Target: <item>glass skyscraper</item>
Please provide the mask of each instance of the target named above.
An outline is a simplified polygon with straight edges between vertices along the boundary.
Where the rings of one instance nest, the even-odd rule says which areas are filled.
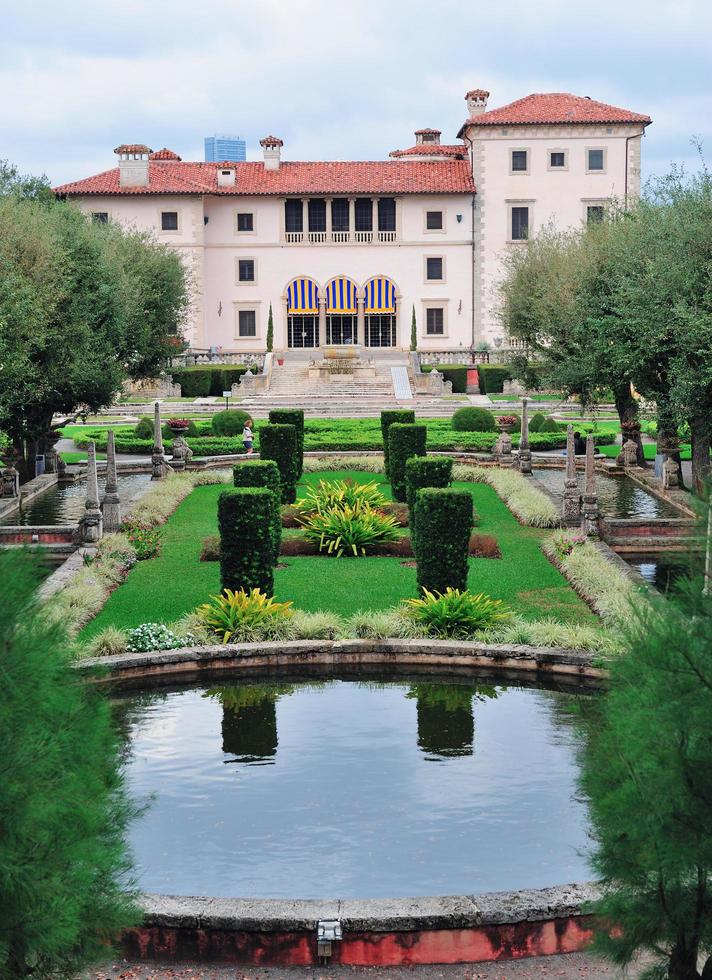
[[[246,160],[246,141],[237,136],[219,135],[204,137],[205,155],[205,162],[212,162],[233,161],[237,162]]]

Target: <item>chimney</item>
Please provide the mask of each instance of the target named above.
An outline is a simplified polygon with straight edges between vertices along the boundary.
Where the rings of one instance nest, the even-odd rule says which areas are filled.
[[[425,144],[436,145],[440,144],[441,131],[430,128],[426,128],[415,131],[416,145]]]
[[[486,111],[487,103],[490,93],[484,90],[476,89],[468,92],[465,97],[468,111],[470,118],[480,115]]]
[[[235,186],[236,171],[234,167],[230,166],[225,166],[219,165],[217,169],[217,183],[219,187],[226,187]]]
[[[276,137],[272,136],[268,136],[260,140],[260,144],[263,148],[265,170],[279,170],[280,164],[281,147],[283,146],[283,141]]]
[[[123,144],[115,148],[114,152],[119,158],[120,187],[145,187],[149,185],[149,155],[153,151],[148,147],[141,144]]]

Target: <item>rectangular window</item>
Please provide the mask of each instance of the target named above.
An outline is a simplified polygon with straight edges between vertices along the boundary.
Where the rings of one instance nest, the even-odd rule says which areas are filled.
[[[94,223],[104,224],[108,224],[108,212],[92,212],[91,218]]]
[[[550,154],[550,168],[553,169],[564,168],[566,164],[565,155],[565,151],[552,151]]]
[[[255,310],[238,310],[238,337],[243,338],[256,337],[256,314]]]
[[[254,215],[250,212],[237,212],[237,232],[252,232],[254,229]]]
[[[178,213],[174,211],[165,211],[161,213],[161,226],[163,231],[178,231]]]
[[[349,203],[348,199],[332,199],[332,231],[337,232],[349,232]]]
[[[596,172],[600,172],[604,170],[604,149],[589,149],[587,152],[587,167],[588,171]]]
[[[287,233],[298,233],[303,232],[303,212],[301,200],[289,199],[285,201],[285,229]]]
[[[511,168],[512,172],[526,172],[528,169],[528,150],[511,150]]]
[[[239,282],[255,282],[255,263],[254,259],[240,259],[238,262],[238,278]]]
[[[373,213],[372,200],[365,198],[357,198],[355,202],[355,231],[373,231]]]
[[[443,230],[443,215],[442,211],[426,211],[426,230]]]
[[[434,336],[444,334],[444,308],[439,308],[431,307],[426,309],[426,334]]]
[[[396,231],[396,203],[394,198],[380,198],[378,201],[378,231]]]
[[[428,257],[426,260],[426,279],[430,281],[441,281],[443,278],[443,259],[440,257]]]
[[[310,199],[308,202],[308,219],[310,232],[326,232],[326,202],[322,199]]]
[[[525,206],[513,206],[511,209],[511,240],[515,241],[526,240],[529,236],[529,208]]]
[[[602,222],[604,218],[604,205],[589,205],[587,208],[587,221],[589,224]]]

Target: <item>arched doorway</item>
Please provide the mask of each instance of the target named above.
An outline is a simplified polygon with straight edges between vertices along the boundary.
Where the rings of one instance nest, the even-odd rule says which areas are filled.
[[[346,277],[336,277],[329,282],[326,287],[326,342],[333,345],[352,344],[357,343],[357,288],[356,283]]]
[[[299,277],[291,282],[287,289],[287,344],[289,348],[313,348],[319,346],[319,289],[317,283],[308,277]]]
[[[370,279],[366,284],[364,290],[365,346],[372,347],[392,347],[396,345],[397,339],[396,304],[396,291],[395,284],[388,278],[381,276],[377,276]]]

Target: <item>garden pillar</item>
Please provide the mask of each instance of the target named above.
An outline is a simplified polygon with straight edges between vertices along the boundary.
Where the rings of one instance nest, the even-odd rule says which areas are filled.
[[[589,433],[586,439],[585,480],[585,488],[583,497],[582,516],[582,529],[587,536],[597,536],[599,532],[598,522],[599,514],[597,499],[593,435]]]
[[[121,511],[118,490],[114,431],[110,428],[107,434],[107,461],[105,493],[102,506],[103,522],[103,529],[107,532],[117,532],[121,524]]]
[[[103,531],[103,519],[99,504],[98,481],[97,474],[95,442],[91,441],[87,453],[88,457],[87,480],[87,493],[85,507],[85,512],[80,522],[81,540],[83,544],[95,544],[101,539]]]
[[[164,455],[160,409],[160,404],[157,400],[154,405],[154,443],[152,453],[152,480],[162,479],[166,476],[167,467]]]
[[[518,465],[519,471],[523,474],[531,474],[532,470],[531,455],[529,440],[528,398],[522,397],[522,415],[520,444]]]
[[[568,527],[579,527],[581,520],[581,503],[576,474],[576,465],[573,426],[569,423],[567,430],[566,465],[565,486],[563,498],[563,524]]]

